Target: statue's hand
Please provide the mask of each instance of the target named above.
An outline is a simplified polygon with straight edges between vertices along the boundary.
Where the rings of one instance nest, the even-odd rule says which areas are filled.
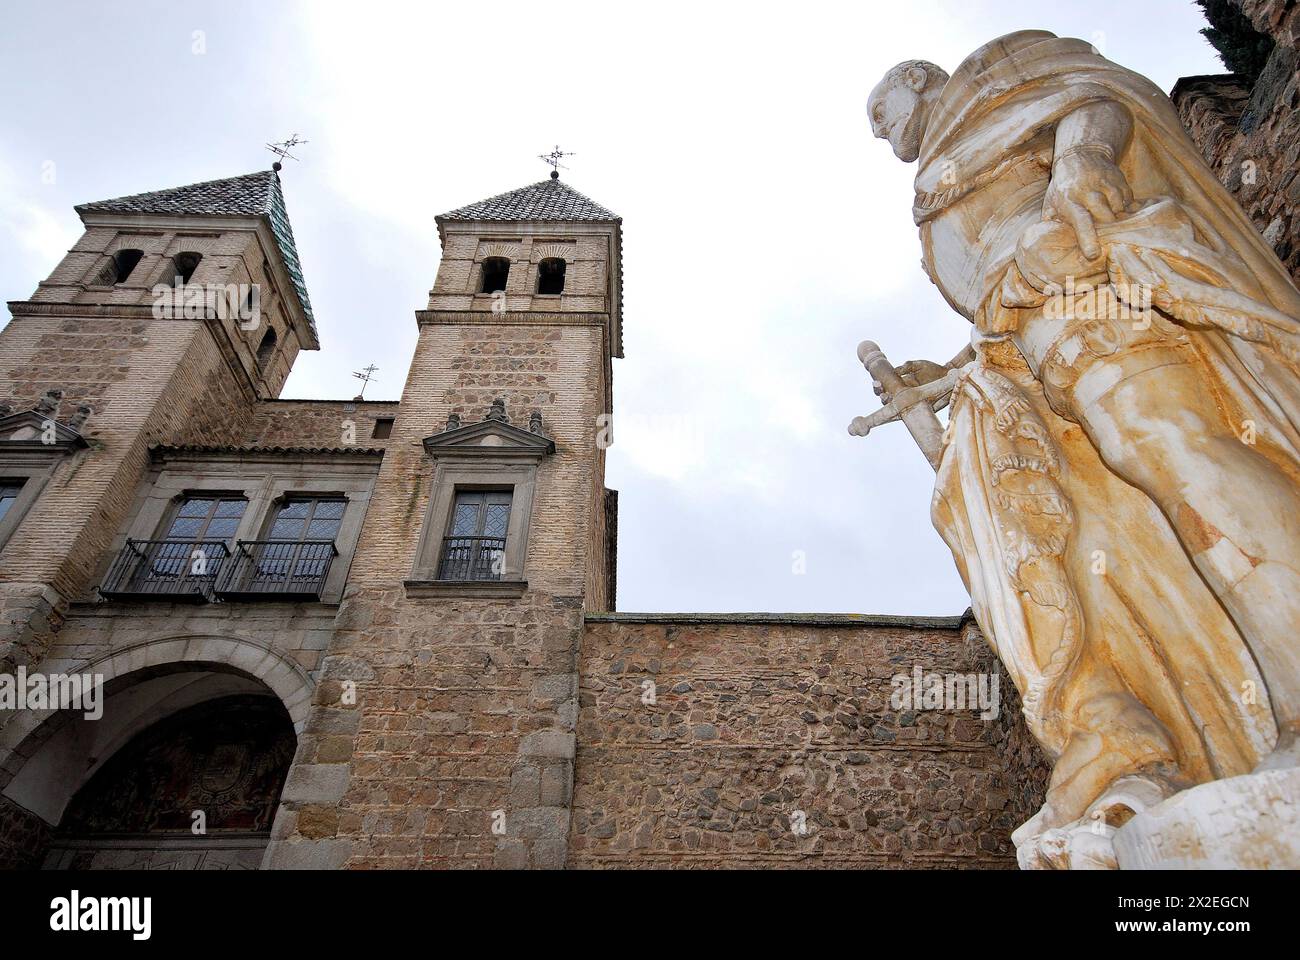
[[[945,365],[926,360],[912,360],[900,365],[894,369],[907,386],[918,386],[941,379],[948,374],[949,368]]]
[[[1043,219],[1064,222],[1074,230],[1081,251],[1088,260],[1100,258],[1102,250],[1097,234],[1097,224],[1112,222],[1127,211],[1133,199],[1131,188],[1123,174],[1111,158],[1109,147],[1081,145],[1068,150],[1055,161],[1043,206]]]
[[[941,379],[947,375],[950,370],[947,366],[926,360],[911,360],[895,367],[895,372],[903,382],[905,386],[912,387],[918,386]],[[891,402],[892,397],[888,396],[882,385],[877,381],[873,381],[873,391],[886,403]]]

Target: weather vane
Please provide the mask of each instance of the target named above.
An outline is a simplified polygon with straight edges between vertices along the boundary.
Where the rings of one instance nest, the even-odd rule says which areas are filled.
[[[290,153],[290,149],[299,145],[309,143],[309,141],[301,140],[296,133],[284,141],[266,144],[266,148],[279,157],[273,164],[273,169],[278,172],[282,167],[282,158],[299,159]]]
[[[362,381],[362,386],[361,391],[357,398],[359,400],[364,398],[364,391],[366,387],[371,380],[376,379],[374,375],[378,368],[372,364],[355,373],[354,371],[352,375]]]
[[[575,153],[562,151],[557,144],[551,153],[543,155],[538,155],[539,159],[552,166],[551,178],[558,179],[559,175],[558,168],[569,169],[559,161],[564,157],[575,155]]]

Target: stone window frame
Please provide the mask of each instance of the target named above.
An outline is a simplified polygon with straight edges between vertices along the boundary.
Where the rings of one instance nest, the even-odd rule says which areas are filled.
[[[0,477],[12,481],[22,481],[22,490],[0,522],[0,550],[5,546],[62,462],[90,446],[77,429],[54,419],[52,413],[40,412],[40,407],[0,417],[0,455]]]
[[[228,459],[210,459],[161,464],[143,492],[126,530],[113,540],[99,579],[125,546],[126,539],[149,540],[162,536],[179,500],[187,496],[209,494],[244,495],[249,502],[231,542],[260,540],[279,504],[291,496],[336,495],[348,501],[335,543],[338,550],[320,594],[319,603],[340,603],[372,493],[378,465],[377,460],[361,460],[355,463],[298,461],[247,461],[233,456]]]
[[[403,583],[408,597],[520,597],[528,586],[525,572],[528,539],[540,456],[531,454],[517,457],[459,459],[455,454],[439,454],[410,578]],[[511,489],[512,497],[501,579],[492,581],[447,581],[438,579],[443,541],[450,526],[452,509],[458,491]]]
[[[523,238],[481,238],[472,257],[468,274],[468,288],[465,292],[476,298],[490,299],[497,295],[519,294],[520,273],[519,266],[523,264],[525,277],[528,266]],[[505,289],[496,294],[483,292],[483,274],[486,260],[499,258],[508,261],[508,272]]]
[[[0,450],[0,481],[21,482],[22,489],[0,523],[0,551],[3,549],[38,499],[41,492],[52,477],[63,457],[61,450],[58,454],[27,456],[15,456],[8,452]]]

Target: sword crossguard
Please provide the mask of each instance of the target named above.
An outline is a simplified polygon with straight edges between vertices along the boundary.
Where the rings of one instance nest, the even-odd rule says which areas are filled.
[[[864,367],[890,400],[879,410],[867,415],[854,418],[847,429],[851,436],[867,436],[873,428],[897,420],[903,420],[931,465],[937,467],[942,451],[942,429],[934,412],[945,404],[960,375],[960,369],[950,369],[944,377],[924,384],[908,387],[878,345],[871,341],[863,341],[858,348],[857,354]]]
[[[892,403],[884,405],[881,409],[867,415],[855,417],[849,425],[848,431],[852,436],[863,437],[867,436],[872,429],[901,418],[898,410]]]

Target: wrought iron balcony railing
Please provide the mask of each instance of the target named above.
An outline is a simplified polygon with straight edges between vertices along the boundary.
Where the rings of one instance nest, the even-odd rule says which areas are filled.
[[[289,598],[299,599],[318,599],[326,581],[334,558],[339,553],[333,540],[278,541],[241,541],[237,542],[234,553],[228,562],[216,587],[216,594],[223,599]]]
[[[99,590],[102,596],[119,599],[164,599],[195,602],[211,599],[214,584],[230,555],[225,541],[213,540],[129,540],[114,561]]]
[[[500,580],[504,563],[505,539],[492,537],[445,537],[437,579],[449,581],[483,581]]]

